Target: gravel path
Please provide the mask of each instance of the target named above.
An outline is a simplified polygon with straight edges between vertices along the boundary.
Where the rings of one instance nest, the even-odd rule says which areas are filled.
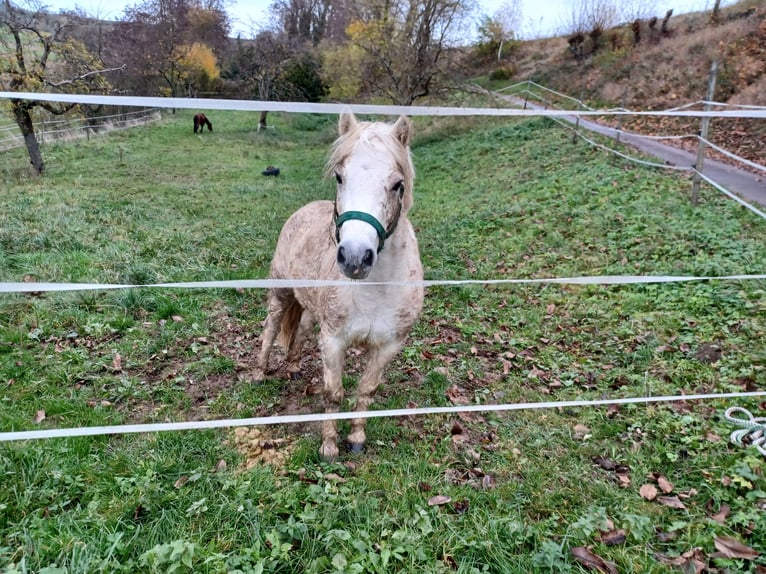
[[[706,157],[703,163],[702,173],[707,177],[744,200],[766,206],[766,172],[758,174]],[[669,165],[680,166],[693,166],[696,161],[696,154],[658,141],[596,123],[581,117],[578,127],[616,139],[619,131],[619,141],[657,158]],[[497,95],[501,98],[522,106],[523,101],[512,96]],[[572,124],[576,124],[577,116],[561,116],[562,119]],[[531,102],[526,102],[527,108],[543,109],[542,107]]]

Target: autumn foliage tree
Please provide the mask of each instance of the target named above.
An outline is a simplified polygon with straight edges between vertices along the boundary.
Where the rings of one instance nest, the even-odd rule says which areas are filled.
[[[28,2],[23,6],[13,4],[8,0],[0,2],[0,48],[3,54],[0,58],[0,90],[17,92],[80,93],[103,93],[110,87],[103,74],[111,70],[105,69],[101,61],[87,50],[84,45],[68,35],[68,26],[65,18],[57,20],[49,30],[42,22],[42,6],[37,2]],[[44,170],[44,162],[34,126],[34,112],[38,107],[54,115],[66,114],[77,104],[64,104],[19,98],[11,98],[8,110],[20,129],[35,172],[40,176]]]
[[[220,54],[216,54],[216,49],[223,52],[228,34],[228,18],[220,0],[144,0],[144,2],[126,8],[122,19],[111,34],[112,59],[123,61],[127,65],[126,88],[138,94],[179,96],[190,92],[189,79],[195,76],[198,84],[203,71],[208,73],[208,79],[216,76]],[[212,65],[209,58],[215,58],[216,62]]]

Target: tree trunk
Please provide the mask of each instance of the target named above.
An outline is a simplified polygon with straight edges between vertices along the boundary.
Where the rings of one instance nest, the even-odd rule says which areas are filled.
[[[17,124],[21,130],[31,163],[34,168],[37,175],[42,175],[44,170],[44,163],[34,128],[30,112],[30,106],[28,102],[14,99],[12,102],[14,116]]]
[[[260,113],[260,117],[258,126],[258,130],[265,129],[267,126],[267,116],[268,112],[266,111],[261,111]]]

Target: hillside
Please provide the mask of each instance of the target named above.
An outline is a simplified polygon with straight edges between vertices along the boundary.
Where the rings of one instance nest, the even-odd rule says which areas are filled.
[[[712,23],[709,11],[671,17],[667,34],[660,34],[658,24],[653,31],[642,21],[641,42],[635,45],[633,32],[629,25],[607,31],[602,35],[601,48],[577,60],[569,49],[567,36],[522,42],[504,65],[514,72],[508,83],[529,79],[582,100],[594,107],[624,107],[637,110],[667,109],[704,99],[712,60],[718,60],[719,68],[714,101],[732,104],[766,105],[766,4],[752,0],[745,0],[722,10],[719,23]],[[713,120],[710,129],[710,140],[753,161],[766,165],[766,125],[756,120]],[[698,133],[698,120],[650,119],[623,119],[623,127],[643,133],[664,134],[683,134]],[[686,140],[686,145],[695,146],[694,140]]]

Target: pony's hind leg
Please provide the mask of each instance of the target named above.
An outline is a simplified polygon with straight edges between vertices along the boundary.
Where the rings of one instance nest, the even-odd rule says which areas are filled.
[[[265,321],[264,330],[262,336],[261,348],[257,363],[257,367],[253,375],[254,381],[262,381],[265,377],[265,373],[268,367],[270,352],[280,330],[282,319],[289,304],[285,297],[280,295],[277,291],[272,291],[269,296],[267,317]]]
[[[314,318],[308,310],[304,309],[292,340],[289,345],[286,358],[286,371],[292,380],[299,378],[301,372],[300,365],[300,356],[306,338],[314,324]]]
[[[400,348],[400,343],[396,342],[382,346],[384,347],[370,349],[368,365],[359,382],[355,407],[356,411],[366,411],[373,401],[373,397],[382,379],[383,372],[385,368],[398,352]],[[364,448],[366,441],[366,435],[365,431],[366,417],[351,420],[351,429],[347,439],[350,450],[355,453],[361,452]]]

